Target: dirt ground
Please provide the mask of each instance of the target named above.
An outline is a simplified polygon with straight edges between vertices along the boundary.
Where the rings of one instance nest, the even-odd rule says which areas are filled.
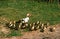
[[[47,28],[45,31],[46,32],[40,32],[40,30],[27,32],[22,32],[23,36],[19,36],[15,37],[15,36],[8,38],[0,38],[1,39],[60,39],[60,24],[58,24],[57,23],[56,28],[54,32],[50,32]]]

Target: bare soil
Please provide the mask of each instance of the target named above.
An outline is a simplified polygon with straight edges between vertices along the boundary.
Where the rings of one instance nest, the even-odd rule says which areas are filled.
[[[0,38],[1,39],[60,39],[60,24],[58,24],[55,26],[56,28],[54,32],[50,32],[48,29],[48,27],[44,32],[40,32],[40,30],[27,32],[22,32],[23,36],[19,36],[15,37],[15,36],[7,38]]]

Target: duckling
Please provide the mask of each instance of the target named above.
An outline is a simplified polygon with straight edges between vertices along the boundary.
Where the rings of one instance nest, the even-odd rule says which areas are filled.
[[[36,25],[37,23],[37,26],[40,22],[41,21],[37,21]]]
[[[37,21],[36,28],[36,30],[40,28],[41,24],[41,22]]]
[[[34,24],[31,28],[31,30],[34,30]]]
[[[20,23],[15,22],[14,25],[14,29],[17,30],[19,29],[19,25]]]
[[[16,21],[13,21],[13,28],[17,27],[16,26]]]
[[[49,23],[44,23],[45,28],[47,28],[49,25]]]
[[[40,32],[44,32],[44,24],[42,24],[40,31]]]
[[[42,23],[40,21],[39,25],[39,29],[41,29]]]
[[[29,24],[27,22],[25,25],[26,27],[24,28],[28,28]]]
[[[13,25],[13,22],[11,21],[10,20],[9,27],[10,29]]]
[[[19,23],[19,29],[21,29],[22,23]]]
[[[30,32],[31,30],[32,24],[30,23],[28,27],[29,29]]]
[[[33,24],[30,24],[30,31],[33,31],[34,29],[34,27],[35,23],[31,23]]]
[[[54,32],[56,28],[51,26],[49,29],[50,32]]]
[[[23,21],[21,28],[21,29],[25,29],[26,27],[24,22]]]
[[[11,21],[13,22],[10,22],[9,26],[10,25],[9,27],[12,29],[15,29],[16,26],[15,23],[16,25],[15,21]]]

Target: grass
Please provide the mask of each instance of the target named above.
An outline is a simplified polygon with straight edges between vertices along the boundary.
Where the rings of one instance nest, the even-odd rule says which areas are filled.
[[[6,35],[6,37],[18,36],[22,36],[20,29],[19,31],[13,30],[12,30],[10,34]]]
[[[59,7],[57,3],[48,3],[48,4],[45,2],[41,2],[39,3],[36,1],[22,0],[10,0],[8,1],[0,1],[0,17],[4,17],[9,19],[12,20],[18,20],[23,18],[27,16],[26,15],[27,13],[31,13],[32,15],[30,18],[29,23],[35,22],[39,20],[39,21],[44,22],[50,22],[50,24],[56,24],[60,23],[60,5]],[[14,31],[14,32],[8,35],[9,36],[19,36],[17,33],[17,31]]]
[[[30,17],[30,21],[28,22],[35,22],[39,20],[40,21],[44,21],[42,22],[47,21],[54,24],[57,23],[59,23],[60,21],[60,5],[59,7],[57,3],[51,3],[53,4],[48,3],[48,4],[45,2],[41,2],[39,3],[35,1],[36,2],[30,1],[17,1],[19,0],[15,1],[17,0],[13,1],[11,0],[9,1],[4,1],[0,2],[0,7],[1,5],[0,12],[0,17],[4,17],[8,18],[12,20],[17,20],[21,19],[25,17],[27,13],[31,13],[33,15]]]

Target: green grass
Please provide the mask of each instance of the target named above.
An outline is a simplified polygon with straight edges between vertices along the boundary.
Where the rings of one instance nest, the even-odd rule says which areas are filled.
[[[17,30],[11,30],[11,33],[7,34],[6,37],[18,36],[22,36],[21,31],[20,30],[16,31]]]
[[[53,4],[48,3],[48,4],[45,2],[41,2],[39,3],[35,1],[36,2],[30,1],[26,1],[22,0],[24,1],[19,0],[21,1],[16,0],[18,1],[14,0],[16,1],[12,0],[14,1],[11,0],[9,1],[3,1],[1,2],[0,0],[0,17],[4,17],[8,18],[12,20],[17,20],[21,19],[25,17],[27,13],[31,13],[33,15],[30,17],[30,21],[28,22],[32,23],[30,22],[35,22],[39,20],[40,21],[44,22],[47,21],[51,23],[52,24],[60,23],[60,5],[59,7],[57,3],[51,3]]]

